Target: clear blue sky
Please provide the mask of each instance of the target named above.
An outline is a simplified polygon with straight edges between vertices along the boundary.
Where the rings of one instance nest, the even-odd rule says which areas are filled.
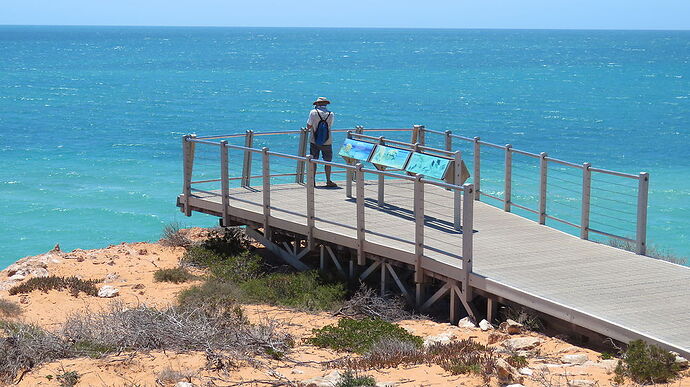
[[[139,25],[162,26],[277,26],[300,27],[387,27],[476,28],[593,29],[690,29],[690,0],[448,0],[424,1],[396,0],[386,1],[362,0],[330,1],[257,0],[236,1],[230,0],[27,0],[0,0],[0,24],[39,25]]]

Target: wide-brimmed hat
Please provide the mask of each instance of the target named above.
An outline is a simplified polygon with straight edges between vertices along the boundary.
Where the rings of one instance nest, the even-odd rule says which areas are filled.
[[[312,103],[314,104],[312,105],[323,104],[330,104],[330,101],[325,97],[318,97],[316,101]]]

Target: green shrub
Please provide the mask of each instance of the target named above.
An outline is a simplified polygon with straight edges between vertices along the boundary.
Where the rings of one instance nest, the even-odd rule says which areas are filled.
[[[21,313],[21,309],[19,305],[9,300],[4,299],[0,299],[0,316],[9,317],[15,317]]]
[[[262,271],[263,261],[261,257],[248,251],[241,252],[243,253],[228,257],[218,262],[208,265],[211,275],[218,279],[239,283],[259,277]]]
[[[72,296],[78,297],[79,292],[83,292],[88,295],[93,296],[97,296],[98,292],[96,285],[101,280],[83,280],[74,276],[68,277],[60,277],[52,275],[44,277],[34,277],[23,283],[15,286],[9,289],[9,294],[14,295],[22,293],[28,293],[35,290],[39,290],[46,292],[53,290],[61,290],[68,289]]]
[[[495,371],[495,356],[492,349],[473,340],[469,339],[467,340],[454,341],[444,344],[438,343],[430,345],[426,350],[427,356],[431,362],[439,365],[445,370],[455,375],[460,374],[473,373],[481,375],[487,380]]]
[[[527,367],[528,363],[527,359],[523,356],[515,354],[511,354],[510,356],[505,359],[507,363],[516,368],[520,368]]]
[[[178,268],[160,269],[154,272],[154,277],[155,281],[160,282],[183,283],[191,280],[195,277],[185,269],[180,267],[176,267]]]
[[[229,322],[240,323],[246,323],[247,319],[237,301],[239,290],[235,284],[231,283],[214,280],[209,280],[197,286],[192,287],[181,292],[178,296],[180,308],[185,309],[198,309],[211,318],[221,319]]]
[[[234,256],[239,254],[251,247],[249,241],[243,229],[238,227],[229,227],[224,229],[202,243],[202,247],[203,247],[221,256]]]
[[[360,376],[348,370],[343,374],[341,378],[335,386],[336,387],[369,387],[376,386],[376,381],[373,377],[369,376]]]
[[[222,255],[201,245],[196,245],[188,248],[181,259],[181,263],[190,265],[198,267],[209,267],[215,264],[222,262],[224,258]]]
[[[422,346],[423,342],[422,338],[411,334],[401,327],[380,319],[373,319],[369,318],[357,320],[345,318],[340,320],[336,326],[328,325],[320,329],[313,329],[313,337],[306,339],[308,343],[324,348],[329,348],[340,351],[345,351],[354,352],[362,354],[367,352],[377,343],[384,339],[388,339],[411,343],[418,347]]]
[[[60,387],[72,387],[76,385],[80,379],[80,375],[75,371],[66,371],[63,369],[61,374],[57,375],[56,379],[60,383]]]
[[[259,278],[251,279],[239,285],[241,302],[252,303],[265,303],[312,311],[321,310],[332,310],[341,304],[345,297],[346,291],[344,285],[340,283],[332,284],[325,283],[316,271],[295,273],[273,273]]]
[[[654,345],[648,345],[641,340],[636,340],[629,343],[627,348],[617,366],[615,370],[616,379],[620,381],[627,377],[638,383],[666,383],[677,376],[680,370],[679,366],[675,363],[675,356],[669,352],[662,349]]]

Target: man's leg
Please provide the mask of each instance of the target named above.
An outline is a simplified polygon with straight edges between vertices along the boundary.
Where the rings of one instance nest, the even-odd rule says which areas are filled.
[[[321,151],[323,155],[323,159],[326,161],[331,162],[333,154],[332,149],[332,145],[324,145],[321,149]],[[326,178],[327,182],[327,186],[333,187],[337,185],[331,181],[331,170],[332,169],[330,165],[326,165],[325,168]]]

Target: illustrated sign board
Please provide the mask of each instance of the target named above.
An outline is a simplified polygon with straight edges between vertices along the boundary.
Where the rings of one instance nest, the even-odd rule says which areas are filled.
[[[375,146],[375,144],[370,143],[346,138],[338,154],[343,157],[348,164],[353,164],[359,161],[368,161]]]
[[[390,147],[382,145],[377,145],[369,161],[378,169],[393,168],[403,170],[412,152],[408,150]]]
[[[411,156],[409,161],[405,169],[408,172],[416,174],[421,174],[427,177],[443,180],[445,177],[450,165],[453,161],[450,159],[414,152]]]

